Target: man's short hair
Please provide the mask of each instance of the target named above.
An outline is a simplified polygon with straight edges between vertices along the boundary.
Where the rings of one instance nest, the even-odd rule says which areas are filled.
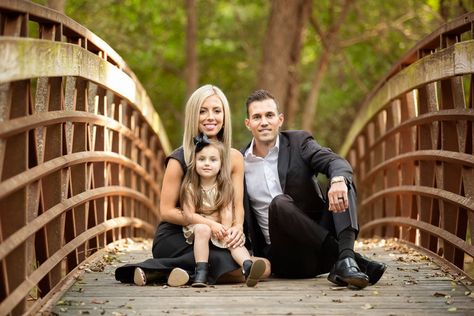
[[[275,103],[277,106],[277,110],[279,113],[279,108],[278,103],[275,98],[269,91],[262,89],[255,91],[249,95],[246,101],[247,118],[249,115],[249,111],[248,111],[250,103],[257,101],[263,101],[268,99],[272,99]]]

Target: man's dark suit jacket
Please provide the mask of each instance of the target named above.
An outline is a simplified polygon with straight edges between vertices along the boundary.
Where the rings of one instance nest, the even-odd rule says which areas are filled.
[[[320,146],[309,133],[302,131],[284,131],[279,133],[279,139],[278,174],[283,193],[289,195],[300,209],[315,221],[320,222],[324,213],[328,213],[325,199],[316,180],[316,176],[320,173],[325,174],[329,179],[335,176],[344,176],[350,184],[352,181],[352,169],[348,162],[327,148]],[[254,211],[251,206],[247,190],[247,185],[244,185],[245,231],[246,235],[251,238],[251,248],[255,256],[265,256],[264,249],[266,245],[263,235],[254,215]],[[249,144],[241,150],[242,154],[249,148]],[[329,226],[327,230],[332,230]]]

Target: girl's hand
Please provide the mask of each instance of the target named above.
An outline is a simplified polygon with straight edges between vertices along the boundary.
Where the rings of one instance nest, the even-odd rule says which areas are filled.
[[[225,226],[219,223],[215,222],[211,225],[211,227],[212,235],[216,237],[216,238],[220,240],[224,238],[227,234],[227,230]]]
[[[239,247],[244,246],[245,242],[245,237],[243,233],[243,227],[240,225],[235,225],[237,226],[233,226],[227,230],[227,243],[229,248],[235,248]]]

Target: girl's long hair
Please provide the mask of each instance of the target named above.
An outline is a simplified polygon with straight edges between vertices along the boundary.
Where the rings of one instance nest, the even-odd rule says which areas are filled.
[[[215,210],[218,211],[233,202],[233,188],[230,173],[230,159],[225,159],[225,147],[223,143],[219,141],[210,141],[209,146],[213,146],[218,150],[221,161],[221,168],[216,178],[217,186],[217,194],[215,204]],[[196,170],[196,153],[194,152],[191,161],[182,183],[180,191],[180,205],[183,206],[186,201],[195,206],[196,213],[200,213],[202,206],[202,193],[200,185],[200,177]]]
[[[230,115],[230,109],[228,101],[223,92],[216,86],[207,84],[194,91],[187,101],[185,109],[185,116],[183,140],[182,144],[184,152],[184,157],[186,165],[190,164],[194,151],[193,137],[199,134],[199,115],[201,106],[208,97],[215,95],[220,99],[223,105],[224,117],[223,127],[216,137],[224,144],[225,150],[225,161],[230,155],[230,151],[232,136],[232,131]]]

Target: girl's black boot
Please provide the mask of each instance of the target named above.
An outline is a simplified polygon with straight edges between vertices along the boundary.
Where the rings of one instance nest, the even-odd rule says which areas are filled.
[[[209,268],[209,263],[207,262],[197,262],[196,264],[195,275],[194,280],[192,284],[192,287],[206,287],[207,285],[208,274]]]

